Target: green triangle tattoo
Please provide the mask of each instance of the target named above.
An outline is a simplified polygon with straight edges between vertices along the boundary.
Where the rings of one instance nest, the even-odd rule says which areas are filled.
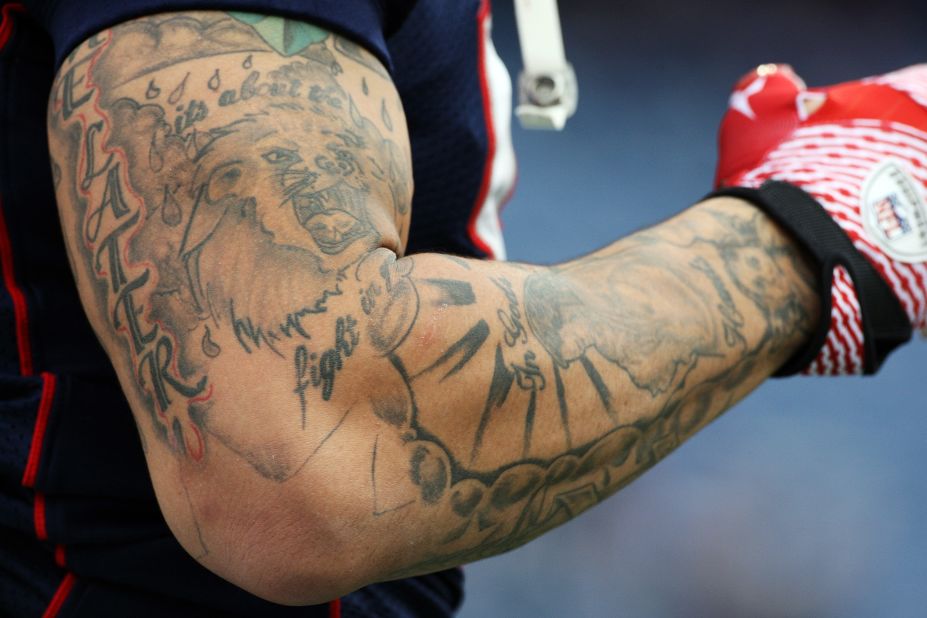
[[[331,34],[320,28],[309,24],[276,16],[265,16],[253,13],[239,12],[230,12],[231,17],[252,27],[271,47],[283,56],[292,56],[302,51],[311,45],[326,40]]]

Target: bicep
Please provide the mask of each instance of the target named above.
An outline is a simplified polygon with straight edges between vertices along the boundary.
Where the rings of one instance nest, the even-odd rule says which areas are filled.
[[[314,26],[266,17],[256,29],[245,18],[222,13],[184,13],[155,16],[126,23],[92,37],[71,54],[57,75],[49,107],[49,149],[62,174],[57,190],[60,215],[85,309],[112,361],[148,444],[153,477],[231,458],[262,478],[286,480],[343,419],[340,369],[357,347],[358,290],[351,278],[355,265],[375,254],[401,255],[405,246],[412,186],[409,146],[401,103],[388,75],[372,55]],[[165,490],[154,478],[163,505],[181,502],[179,490]],[[306,438],[289,445],[285,435],[290,424]],[[313,401],[323,412],[321,421],[307,418]],[[285,422],[266,422],[273,413]]]

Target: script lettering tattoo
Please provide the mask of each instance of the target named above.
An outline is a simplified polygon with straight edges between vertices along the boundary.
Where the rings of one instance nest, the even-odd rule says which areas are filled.
[[[708,261],[701,257],[693,260],[690,264],[692,268],[703,273],[708,277],[715,289],[720,301],[716,306],[724,321],[724,335],[727,345],[733,347],[739,345],[746,345],[741,330],[744,324],[744,319],[740,311],[738,311],[730,293],[721,278],[715,271]]]
[[[294,357],[294,363],[296,371],[296,391],[300,401],[301,425],[305,429],[306,421],[306,400],[305,391],[310,386],[320,389],[322,398],[325,402],[331,399],[336,376],[344,367],[345,359],[351,356],[359,341],[359,335],[357,331],[357,322],[350,316],[337,318],[334,346],[319,353],[311,351],[305,344],[297,346]]]
[[[505,279],[493,279],[493,283],[504,293],[508,303],[507,309],[498,309],[497,314],[505,332],[504,336],[504,340],[507,346],[512,347],[519,343],[525,343],[527,340],[527,334],[522,324],[521,318],[522,318],[517,298],[513,290],[510,282]]]

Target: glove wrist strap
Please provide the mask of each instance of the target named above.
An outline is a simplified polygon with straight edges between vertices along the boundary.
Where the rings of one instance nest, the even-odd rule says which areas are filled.
[[[831,328],[832,286],[834,267],[844,266],[854,282],[862,316],[864,374],[874,374],[890,352],[911,338],[912,326],[897,297],[873,265],[862,255],[839,225],[816,200],[800,188],[785,182],[768,181],[758,189],[738,187],[722,188],[706,197],[730,196],[746,200],[759,208],[784,228],[800,243],[816,263],[821,307],[821,317],[817,328],[808,341],[775,375],[781,377],[801,372],[818,356]]]

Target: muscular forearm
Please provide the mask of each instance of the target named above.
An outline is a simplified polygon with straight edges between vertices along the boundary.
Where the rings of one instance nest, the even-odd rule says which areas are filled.
[[[288,27],[274,18],[252,31],[253,16],[206,13],[159,16],[126,24],[84,43],[63,66],[52,95],[48,126],[62,220],[84,305],[113,362],[139,423],[161,508],[180,541],[207,567],[258,594],[288,602],[321,601],[372,581],[436,569],[509,549],[576,515],[628,482],[749,391],[788,358],[817,320],[816,296],[801,258],[781,232],[753,207],[733,200],[714,200],[587,257],[553,268],[481,262],[438,255],[402,257],[411,197],[408,145],[398,96],[376,60],[342,40],[308,26],[299,30],[302,50],[280,49],[271,34]]]
[[[401,558],[400,573],[427,570],[508,550],[573,517],[629,482],[758,385],[793,353],[816,323],[818,306],[813,284],[801,257],[780,230],[751,206],[732,200],[717,200],[696,207],[668,222],[618,242],[590,256],[552,268],[460,262],[439,256],[407,257],[409,290],[417,290],[421,307],[405,341],[388,358],[401,380],[410,414],[379,440],[395,440],[396,466],[408,472],[411,483],[395,501],[416,515],[408,520],[398,512],[379,515],[388,530],[410,523],[409,536],[429,541]],[[457,303],[437,301],[435,288],[438,281],[461,292]],[[422,535],[422,522],[432,534]]]

